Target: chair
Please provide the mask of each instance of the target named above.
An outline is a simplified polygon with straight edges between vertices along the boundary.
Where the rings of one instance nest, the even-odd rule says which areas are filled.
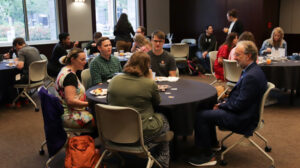
[[[46,88],[48,88],[54,85],[55,85],[56,78],[55,80],[55,78],[48,75],[48,73],[47,73],[45,81],[46,80],[50,80],[50,81],[46,86]],[[47,60],[47,65],[48,63],[48,59],[44,54],[40,54],[40,56],[42,59],[43,60]]]
[[[214,72],[214,65],[217,55],[218,51],[210,51],[209,54],[210,64],[211,74],[207,74],[207,75],[211,75],[215,77]],[[217,82],[217,79],[216,79],[211,83],[209,84],[212,85]]]
[[[224,78],[227,82],[227,84],[226,82],[227,87],[224,91],[218,98],[219,99],[227,92],[229,88],[233,88],[240,78],[242,71],[242,69],[239,65],[238,67],[237,61],[233,60],[231,60],[223,59]]]
[[[61,116],[64,113],[63,108],[60,102],[59,98],[53,95],[49,94],[47,89],[43,87],[40,87],[38,93],[40,98],[44,124],[44,130],[46,139],[41,145],[39,153],[40,155],[44,155],[44,146],[47,145],[48,152],[49,156],[49,158],[46,163],[46,168],[48,168],[50,163],[63,148],[64,147],[66,142],[67,142],[67,138],[69,138],[73,135],[78,135],[81,133],[90,133],[91,131],[90,129],[86,129],[64,128],[62,123]]]
[[[39,60],[41,61],[36,61],[31,63],[29,66],[29,70],[28,75],[29,73],[28,79],[28,83],[26,84],[16,84],[13,86],[17,89],[23,89],[23,90],[13,101],[13,106],[15,106],[16,101],[22,96],[26,96],[32,103],[35,107],[35,111],[38,112],[39,110],[36,103],[35,102],[30,96],[30,95],[27,93],[33,89],[36,89],[41,86],[44,85],[44,80],[46,76],[47,72],[47,61],[45,60]]]
[[[272,163],[271,168],[273,168],[275,167],[274,163],[274,159],[268,154],[265,152],[269,152],[271,151],[271,147],[268,146],[268,141],[257,131],[263,128],[264,123],[263,116],[265,102],[268,95],[271,89],[272,89],[276,86],[268,81],[268,87],[263,96],[261,102],[259,112],[259,119],[258,124],[254,131],[254,134],[258,136],[257,137],[264,141],[265,145],[265,151],[256,143],[250,138],[253,136],[247,136],[243,135],[238,141],[229,147],[224,151],[221,154],[221,160],[220,164],[222,165],[226,165],[227,164],[224,160],[224,155],[233,148],[237,145],[242,143],[245,140],[247,140],[253,145],[269,159],[270,159]],[[221,141],[222,148],[225,149],[224,145],[223,145],[225,140],[231,136],[235,132],[231,132],[231,133],[224,137]]]
[[[173,56],[174,56],[176,62],[177,61],[186,61],[188,59],[189,53],[189,45],[185,43],[175,43],[171,45],[171,47],[170,51]]]
[[[100,104],[96,104],[95,109],[97,121],[97,125],[100,138],[101,136],[103,147],[104,145],[105,150],[102,154],[100,159],[95,167],[96,168],[100,166],[103,159],[106,155],[108,151],[115,153],[122,152],[134,154],[140,156],[148,157],[147,168],[151,168],[154,162],[160,167],[162,167],[158,161],[152,156],[148,149],[144,144],[142,123],[141,119],[141,115],[135,110],[131,108],[127,107],[113,106]]]
[[[86,90],[92,86],[92,81],[90,71],[90,69],[84,69],[81,73],[81,77],[82,83]]]
[[[182,38],[181,43],[196,44],[196,40],[194,39],[183,39]]]

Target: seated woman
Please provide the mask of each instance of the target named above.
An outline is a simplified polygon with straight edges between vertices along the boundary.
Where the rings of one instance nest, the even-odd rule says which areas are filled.
[[[137,34],[136,36],[135,34],[133,46],[131,49],[131,52],[143,51],[147,53],[149,51],[152,49],[152,45],[150,41],[141,34]]]
[[[284,32],[282,28],[281,27],[278,27],[274,28],[271,34],[271,37],[263,42],[262,46],[260,50],[260,55],[266,56],[267,54],[271,54],[272,48],[275,48],[277,50],[279,48],[284,48],[285,50],[285,56],[287,56],[287,44],[285,40],[283,39],[284,35]]]
[[[228,59],[229,54],[232,48],[235,47],[236,44],[238,40],[238,37],[236,33],[230,33],[227,37],[225,42],[221,45],[218,51],[216,61],[215,59],[214,67],[215,75],[218,80],[222,80],[224,81],[223,61],[223,59]]]
[[[238,42],[243,41],[251,41],[255,43],[255,38],[253,34],[254,33],[252,33],[248,31],[245,31],[239,36],[238,41]],[[229,60],[235,60],[235,51],[236,47],[234,47],[230,52],[228,59]]]
[[[83,70],[86,63],[86,56],[83,50],[78,48],[73,48],[68,55],[62,58],[62,62],[66,65],[62,68],[57,77],[56,84],[56,88],[58,92],[61,99],[64,110],[64,114],[62,116],[64,126],[70,128],[91,128],[95,126],[94,120],[92,114],[85,109],[88,107],[88,102],[84,100],[86,99],[85,93],[85,89],[76,75],[76,71]]]
[[[113,105],[130,107],[135,109],[141,114],[145,144],[150,147],[155,146],[157,153],[155,157],[162,166],[167,167],[169,166],[169,146],[168,142],[155,143],[155,138],[165,134],[169,131],[169,125],[167,119],[161,114],[154,112],[154,106],[158,106],[161,100],[158,89],[157,85],[153,79],[151,69],[149,69],[150,65],[150,57],[147,53],[141,52],[137,52],[132,55],[130,59],[126,64],[123,70],[124,74],[116,75],[111,81],[108,88],[108,104]]]

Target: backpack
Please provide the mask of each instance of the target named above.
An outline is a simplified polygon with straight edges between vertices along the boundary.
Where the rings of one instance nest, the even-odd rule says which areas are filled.
[[[66,151],[65,164],[65,168],[94,168],[98,161],[100,157],[100,153],[98,149],[95,149],[95,146],[93,138],[87,135],[83,135],[85,136],[76,136],[69,139],[67,144]]]
[[[197,59],[193,59],[191,60],[187,60],[187,63],[190,70],[190,74],[192,75],[196,75],[205,74],[205,70],[198,60]]]

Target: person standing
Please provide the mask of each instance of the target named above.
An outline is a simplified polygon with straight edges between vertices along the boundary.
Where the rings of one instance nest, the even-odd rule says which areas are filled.
[[[259,111],[260,105],[263,95],[267,88],[267,80],[262,70],[256,63],[258,52],[256,45],[251,41],[242,41],[237,44],[236,51],[236,60],[239,66],[243,69],[241,77],[230,93],[228,99],[224,102],[215,105],[212,110],[207,110],[201,111],[196,114],[195,141],[196,146],[200,154],[192,157],[187,161],[194,166],[211,166],[217,164],[216,158],[212,149],[219,147],[216,131],[216,125],[227,130],[247,136],[251,136],[259,121]]]
[[[242,22],[238,19],[238,13],[236,9],[232,9],[227,12],[227,19],[230,23],[230,24],[229,28],[225,27],[223,30],[225,33],[230,34],[232,32],[234,32],[238,34],[238,36],[239,36],[243,33],[244,29]]]
[[[152,50],[147,53],[150,55],[151,61],[151,67],[152,71],[156,73],[156,76],[176,76],[176,63],[173,55],[163,49],[163,46],[165,42],[165,33],[159,30],[153,32],[151,36]]]
[[[124,50],[124,52],[130,52],[131,50],[132,39],[131,35],[134,36],[135,34],[131,24],[128,20],[128,18],[127,14],[123,13],[122,13],[117,23],[114,28],[114,32],[116,44],[117,51]]]
[[[212,25],[207,25],[206,28],[205,33],[203,33],[199,36],[198,41],[198,50],[200,50],[196,52],[196,55],[200,61],[201,64],[204,68],[206,72],[210,72],[210,67],[209,52],[214,50],[216,46],[216,39],[214,35],[213,34],[213,29]]]

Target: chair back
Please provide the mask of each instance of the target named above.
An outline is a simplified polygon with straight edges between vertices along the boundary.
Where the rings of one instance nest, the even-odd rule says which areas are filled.
[[[182,38],[181,43],[196,44],[196,40],[194,39],[183,39]]]
[[[257,130],[263,126],[263,115],[265,102],[270,92],[274,87],[275,89],[275,85],[273,83],[269,82],[267,84],[267,88],[264,94],[263,95],[260,106],[259,117],[259,121],[256,129],[254,130]]]
[[[44,79],[47,75],[47,60],[40,60],[38,61],[32,62],[29,66],[29,84],[30,82],[30,81],[37,82],[35,81],[40,81],[44,80]]]
[[[172,55],[173,55],[175,59],[178,58],[185,58],[187,59],[189,55],[189,45],[185,43],[175,43],[171,45],[171,47],[170,51]]]
[[[216,59],[218,51],[210,51],[209,53],[210,65],[211,73],[214,74],[214,63]]]
[[[86,90],[92,86],[92,81],[90,71],[90,69],[84,69],[81,73],[81,77],[82,83]]]
[[[242,68],[239,66],[238,65],[236,60],[231,60],[223,59],[224,78],[226,80],[232,82],[237,83],[240,78],[242,72]]]
[[[96,104],[95,110],[96,112],[97,125],[99,134],[103,140],[104,144],[107,140],[115,143],[124,144],[136,143],[136,142],[140,141],[141,145],[144,146],[143,134],[141,117],[139,113],[135,110],[131,108],[127,107],[114,106],[101,104]]]

